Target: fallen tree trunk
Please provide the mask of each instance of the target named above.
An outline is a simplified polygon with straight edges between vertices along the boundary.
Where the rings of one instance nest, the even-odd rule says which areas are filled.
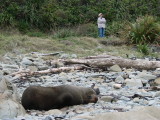
[[[103,68],[101,69],[108,67],[109,67],[116,64],[120,66],[121,67],[130,68],[143,69],[147,69],[145,70],[160,68],[160,61],[150,61],[137,59],[137,60],[126,59],[118,57],[112,56],[114,57],[108,56],[110,57],[99,57],[101,58],[95,57],[91,57],[91,59],[87,58],[88,59],[76,59],[64,60],[63,62],[68,65],[71,64],[83,64],[90,67]]]

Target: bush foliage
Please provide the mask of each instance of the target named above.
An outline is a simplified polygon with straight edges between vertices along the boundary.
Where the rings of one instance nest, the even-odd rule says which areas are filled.
[[[156,17],[150,16],[143,16],[145,17],[141,17],[137,19],[135,23],[130,24],[129,32],[129,36],[131,40],[132,43],[137,44],[153,43],[156,42],[156,38],[160,35],[160,23],[158,23],[158,20],[157,22]]]
[[[137,16],[142,16],[146,14],[157,16],[160,16],[160,6],[159,8],[160,1],[158,0],[99,0],[101,1],[95,0],[2,0],[0,3],[0,25],[5,27],[6,26],[12,26],[17,27],[21,30],[24,31],[27,29],[33,28],[37,28],[43,30],[47,30],[59,27],[66,26],[66,27],[76,25],[90,23],[96,23],[97,16],[99,12],[105,13],[104,14],[108,23],[111,22],[116,21],[133,20],[137,18]]]

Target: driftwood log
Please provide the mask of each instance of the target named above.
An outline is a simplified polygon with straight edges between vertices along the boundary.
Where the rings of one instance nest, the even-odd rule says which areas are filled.
[[[103,68],[101,69],[108,67],[109,67],[116,64],[120,66],[121,67],[130,68],[143,69],[147,70],[152,69],[160,68],[160,61],[151,61],[139,59],[135,60],[127,59],[119,57],[118,57],[107,55],[103,56],[91,56],[84,59],[76,59],[64,60],[63,62],[68,65],[71,64],[82,64],[90,67],[99,68]]]
[[[29,76],[37,75],[50,73],[65,72],[73,70],[82,70],[86,68],[95,69],[104,69],[111,66],[116,64],[120,66],[120,67],[129,68],[144,69],[146,70],[160,68],[160,61],[155,61],[141,60],[139,59],[135,60],[127,59],[119,57],[112,56],[108,55],[102,55],[100,56],[92,56],[80,59],[75,59],[63,60],[59,60],[67,65],[71,65],[76,64],[75,66],[71,66],[56,68],[49,69],[41,71],[37,71],[33,72],[25,70],[19,70],[18,72],[12,73],[12,76],[14,76],[14,78],[18,78],[22,77]]]

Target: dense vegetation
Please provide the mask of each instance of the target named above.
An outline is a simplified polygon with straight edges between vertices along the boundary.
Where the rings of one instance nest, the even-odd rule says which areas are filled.
[[[91,22],[95,23],[97,18],[98,13],[100,12],[104,13],[104,14],[107,19],[108,23],[115,21],[134,20],[139,16],[142,16],[147,14],[150,15],[156,16],[160,16],[160,9],[159,4],[160,6],[160,1],[158,0],[2,0],[0,3],[0,25],[3,26],[13,26],[17,27],[21,30],[28,29],[32,27],[44,30],[48,30],[54,28],[56,28],[62,26],[70,26],[89,23]]]

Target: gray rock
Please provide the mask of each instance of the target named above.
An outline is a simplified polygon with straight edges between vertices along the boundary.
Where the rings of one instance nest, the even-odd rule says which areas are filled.
[[[32,72],[34,72],[38,70],[39,69],[35,66],[28,66],[27,69],[28,69]]]
[[[155,75],[160,75],[160,68],[157,68],[154,72]]]
[[[66,59],[70,57],[70,55],[68,54],[61,54],[60,58],[62,59]]]
[[[48,115],[58,115],[56,116],[62,115],[62,111],[61,111],[57,109],[53,109],[53,110],[46,111],[45,114]]]
[[[160,97],[160,91],[157,91],[154,96],[155,97]]]
[[[124,78],[125,79],[129,78],[129,74],[125,72],[122,74],[123,79]]]
[[[48,116],[43,119],[44,120],[53,120],[52,117]]]
[[[19,104],[19,97],[16,90],[15,86],[5,78],[3,78],[0,82],[0,119],[7,118],[13,118],[18,116],[19,115],[24,115],[25,113],[25,111],[21,104]]]
[[[142,79],[149,80],[157,78],[156,77],[156,76],[151,74],[150,72],[150,74],[145,72],[142,72],[138,73],[137,77],[140,78],[144,78]]]
[[[120,65],[114,65],[110,67],[110,71],[117,72],[121,72],[123,70],[118,66]]]
[[[106,102],[112,102],[114,99],[114,97],[110,96],[102,96],[100,99]]]
[[[19,69],[19,66],[17,65],[3,64],[2,63],[2,67],[8,69]]]
[[[24,65],[32,65],[34,63],[32,61],[25,57],[25,58],[22,59],[21,64]]]
[[[138,103],[140,102],[140,99],[139,98],[135,98],[134,97],[133,102]]]
[[[24,115],[25,113],[25,111],[23,107],[18,103],[10,99],[0,99],[0,119],[9,118],[13,118],[18,116],[19,115]]]
[[[148,105],[151,106],[155,104],[157,102],[154,100],[150,100],[152,101],[149,101]]]
[[[159,120],[160,116],[160,108],[152,107],[144,107],[142,108],[137,110],[126,112],[119,112],[107,113],[98,115],[92,120],[109,120],[107,119],[112,120]]]
[[[133,87],[138,88],[143,86],[142,83],[143,82],[139,79],[133,78],[131,79],[127,79],[125,80],[126,86],[131,87]]]
[[[156,78],[154,82],[156,85],[160,85],[160,77]]]
[[[116,89],[119,89],[123,86],[120,84],[115,84],[112,86]]]
[[[71,57],[72,58],[77,58],[77,55],[76,54],[72,54]]]
[[[118,76],[115,80],[116,83],[124,83],[124,78],[122,76]]]

